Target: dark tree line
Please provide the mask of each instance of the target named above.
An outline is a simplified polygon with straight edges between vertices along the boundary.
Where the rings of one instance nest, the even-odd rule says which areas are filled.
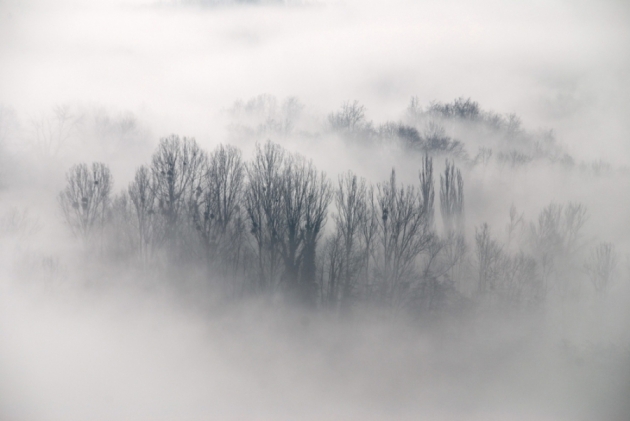
[[[373,185],[349,171],[333,182],[310,161],[271,142],[257,146],[253,159],[246,163],[237,147],[221,145],[208,154],[193,139],[170,136],[161,140],[148,166],[139,167],[127,190],[112,196],[112,178],[105,164],[77,165],[68,171],[66,188],[59,195],[60,206],[71,231],[83,240],[85,246],[103,259],[115,258],[146,271],[162,271],[175,281],[194,273],[208,284],[221,286],[231,295],[281,293],[307,304],[338,308],[358,302],[379,302],[397,309],[437,312],[477,297],[523,306],[543,302],[554,279],[554,268],[576,254],[580,241],[580,231],[586,219],[586,210],[580,205],[549,205],[535,222],[528,225],[512,210],[507,242],[494,238],[487,223],[477,228],[472,245],[465,238],[464,178],[454,162],[446,159],[444,171],[439,175],[439,203],[443,229],[436,228],[434,158],[425,154],[421,160],[417,182],[407,186],[398,180],[394,169],[388,179]],[[614,248],[608,243],[596,247],[582,272],[587,273],[598,291],[603,291],[612,278],[615,261]]]

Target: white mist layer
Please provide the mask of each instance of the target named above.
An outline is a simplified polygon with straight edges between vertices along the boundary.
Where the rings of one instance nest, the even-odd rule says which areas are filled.
[[[623,397],[628,385],[628,334],[616,318],[629,316],[614,300],[607,304],[606,318],[599,308],[563,308],[563,317],[570,313],[571,323],[563,325],[554,310],[537,318],[505,320],[498,314],[473,321],[430,328],[426,322],[405,320],[368,311],[350,318],[281,309],[255,302],[207,315],[151,294],[138,295],[131,290],[53,293],[4,282],[0,302],[0,368],[2,372],[0,414],[6,420],[102,420],[303,419],[415,419],[422,417],[438,420],[475,419],[483,420],[582,419],[621,420],[627,407]]]

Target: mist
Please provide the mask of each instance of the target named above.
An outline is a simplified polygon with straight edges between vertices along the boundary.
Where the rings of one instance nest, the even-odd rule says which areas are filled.
[[[630,390],[630,141],[630,8],[624,1],[414,1],[60,0],[0,0],[0,420],[344,419],[627,420]]]

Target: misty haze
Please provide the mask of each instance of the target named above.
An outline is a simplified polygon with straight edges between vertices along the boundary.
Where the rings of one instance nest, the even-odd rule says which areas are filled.
[[[0,0],[0,421],[49,420],[630,420],[630,5],[622,0],[474,1],[349,0]]]

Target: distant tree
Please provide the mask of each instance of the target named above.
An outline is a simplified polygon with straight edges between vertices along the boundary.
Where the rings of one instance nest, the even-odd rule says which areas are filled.
[[[360,129],[365,122],[365,106],[361,105],[356,100],[353,102],[347,101],[342,104],[341,109],[337,112],[329,114],[328,119],[330,126],[335,130],[352,132],[358,129]]]
[[[111,258],[115,258],[118,264],[124,264],[132,262],[136,255],[141,249],[137,233],[136,219],[134,213],[134,206],[127,191],[124,190],[113,197],[106,220],[105,239],[106,250],[109,254]]]
[[[501,115],[494,112],[481,109],[478,103],[469,99],[460,98],[448,103],[434,102],[425,108],[421,107],[418,98],[413,98],[407,109],[405,121],[411,126],[422,130],[422,147],[433,154],[443,154],[467,160],[468,156],[463,142],[453,137],[453,133],[474,139],[487,139],[489,143],[481,146],[485,148],[475,159],[475,163],[486,163],[489,156],[485,153],[492,148],[498,161],[511,166],[520,166],[535,160],[544,160],[550,163],[559,163],[565,166],[574,166],[573,159],[556,140],[552,131],[540,131],[531,132],[524,130],[520,119],[514,114]]]
[[[263,121],[274,118],[278,111],[278,101],[276,97],[270,94],[261,94],[250,99],[246,102],[240,100],[235,103],[231,109],[231,112],[234,117],[238,119],[250,118],[255,117],[258,121]]]
[[[440,208],[444,226],[445,232],[447,236],[458,235],[462,235],[464,231],[464,194],[463,187],[464,185],[460,170],[455,168],[455,164],[447,159],[444,174],[440,176]]]
[[[77,112],[81,117],[77,120],[74,134],[76,138],[80,140],[82,148],[87,148],[91,151],[96,151],[98,154],[118,159],[124,154],[133,154],[147,149],[149,145],[149,135],[135,115],[130,112],[124,112],[114,113],[103,107],[93,106],[81,107]]]
[[[582,245],[582,229],[587,219],[587,211],[583,204],[570,203],[565,206],[551,203],[541,211],[536,222],[531,222],[529,228],[529,238],[532,254],[537,260],[543,285],[544,294],[553,286],[557,287],[564,296],[573,287],[572,276],[561,276],[562,280],[557,276],[552,276],[560,262],[563,269],[562,274],[566,275],[571,273],[576,268],[574,259],[578,250]],[[552,279],[558,282],[551,284]]]
[[[428,111],[431,113],[443,118],[456,118],[464,120],[478,120],[482,115],[482,113],[478,103],[469,99],[459,98],[450,103],[445,103],[435,102],[430,105]]]
[[[371,282],[375,278],[374,271],[376,266],[374,258],[378,254],[376,251],[378,239],[378,232],[380,228],[380,223],[382,214],[377,205],[377,199],[374,186],[368,185],[365,196],[366,206],[366,215],[363,223],[359,227],[360,237],[361,241],[365,248],[366,256],[359,275],[364,281],[363,291],[367,296],[377,290],[378,286]]]
[[[369,245],[362,233],[366,230],[371,218],[370,205],[368,198],[369,191],[365,179],[359,179],[355,174],[349,172],[339,177],[338,184],[334,197],[336,212],[333,218],[335,222],[336,231],[332,239],[331,247],[338,255],[330,259],[331,273],[337,275],[330,279],[329,300],[347,302],[356,291],[362,267],[367,264],[369,256]]]
[[[416,259],[422,252],[426,250],[432,240],[432,233],[427,222],[427,211],[422,207],[423,200],[417,189],[412,186],[399,186],[396,180],[396,173],[392,171],[389,182],[377,184],[377,210],[380,215],[377,232],[375,254],[375,269],[380,295],[388,301],[398,306],[404,302],[405,294],[412,288],[412,282],[416,278]]]
[[[519,151],[515,150],[511,150],[507,152],[500,152],[497,157],[498,161],[502,163],[505,163],[512,167],[516,167],[525,165],[533,161],[533,157]]]
[[[318,173],[312,163],[299,156],[289,156],[285,163],[280,186],[280,213],[282,220],[278,236],[281,254],[285,269],[284,278],[290,289],[294,289],[306,302],[313,303],[317,290],[315,282],[315,259],[316,247],[322,227],[326,217],[328,205],[331,197],[329,185],[324,175]]]
[[[426,214],[426,220],[428,225],[433,229],[434,219],[434,199],[435,195],[433,175],[433,162],[432,158],[425,154],[422,161],[422,166],[419,174],[420,184],[420,190],[422,201],[422,206]]]
[[[305,204],[304,219],[304,224],[302,230],[302,234],[304,243],[301,256],[301,265],[300,281],[303,299],[310,304],[314,304],[317,296],[316,269],[316,254],[322,231],[326,222],[328,208],[332,198],[332,193],[330,184],[323,172],[318,173],[309,161],[307,165],[307,192]]]
[[[185,137],[181,139],[175,135],[161,139],[157,150],[153,156],[151,166],[151,174],[152,178],[151,187],[157,203],[157,210],[163,215],[165,223],[165,235],[168,240],[176,240],[178,226],[183,227],[187,214],[188,208],[197,191],[201,188],[201,184],[207,167],[207,156],[199,147],[194,139]]]
[[[406,117],[410,122],[415,123],[422,119],[424,112],[424,110],[420,103],[418,96],[413,96],[410,101],[410,103],[406,111]]]
[[[448,301],[448,296],[455,288],[455,284],[450,274],[456,266],[461,263],[466,251],[466,245],[462,236],[442,238],[436,235],[430,235],[430,240],[427,245],[420,278],[421,281],[419,286],[413,295],[414,300],[417,305],[417,309],[422,312],[433,313],[439,312],[444,309]]]
[[[216,270],[221,270],[222,275],[235,274],[238,269],[242,252],[245,233],[244,220],[244,211],[241,207],[243,200],[246,170],[240,151],[232,146],[219,145],[210,155],[207,170],[200,184],[195,192],[191,208],[194,227],[200,237],[205,259]]]
[[[427,249],[426,257],[422,271],[422,283],[419,296],[421,308],[430,312],[437,311],[443,302],[445,290],[453,287],[453,273],[456,267],[462,263],[467,249],[463,236],[459,235],[451,235],[444,238],[433,235]],[[434,195],[433,166],[432,159],[426,154],[423,159],[420,175],[420,187],[422,195],[422,207],[426,210],[428,230],[434,233]]]
[[[570,203],[565,206],[551,203],[540,212],[538,219],[536,223],[530,223],[530,234],[534,249],[547,256],[552,260],[558,257],[573,255],[581,245],[582,229],[587,220],[587,211],[584,205],[576,203]]]
[[[398,137],[404,141],[405,146],[415,150],[426,150],[426,143],[425,139],[423,139],[418,130],[414,127],[402,125],[397,126],[397,133]]]
[[[344,252],[342,242],[342,238],[338,230],[333,235],[327,238],[323,247],[323,267],[320,284],[320,294],[322,302],[325,306],[336,307],[340,301],[341,292],[344,288],[345,282],[345,275]]]
[[[310,169],[302,159],[289,155],[282,172],[280,182],[280,213],[282,222],[280,226],[278,239],[281,253],[285,268],[285,281],[290,288],[298,285],[298,280],[302,248],[304,244],[303,227],[305,220],[306,201],[308,196]]]
[[[282,107],[282,127],[285,134],[288,134],[292,132],[299,120],[305,106],[295,97],[289,97],[283,102]]]
[[[401,139],[404,141],[406,140],[399,135],[399,129],[404,126],[399,123],[391,121],[386,121],[378,126],[376,129],[376,133],[379,139],[384,140],[392,141],[397,139]]]
[[[424,149],[425,153],[436,155],[448,155],[460,158],[466,158],[467,154],[462,143],[460,141],[453,139],[446,134],[446,129],[434,121],[429,121],[424,130],[423,137],[423,141],[422,145]]]
[[[156,197],[156,190],[153,185],[154,180],[148,167],[142,166],[137,170],[134,178],[128,188],[128,193],[133,209],[134,225],[137,231],[140,258],[143,264],[148,264],[151,260],[156,250],[162,243],[164,239],[164,225],[165,221],[162,215],[158,214],[158,209]]]
[[[612,282],[617,263],[617,256],[614,245],[611,243],[602,242],[593,248],[587,261],[584,265],[584,268],[589,276],[591,282],[597,293],[603,293],[609,288]]]
[[[525,225],[524,213],[518,213],[516,208],[513,203],[510,208],[509,215],[509,222],[506,228],[507,234],[507,243],[508,247],[512,245],[512,242],[518,234],[522,233],[523,229]]]
[[[109,168],[103,163],[93,163],[90,169],[86,164],[75,165],[66,173],[67,186],[59,195],[59,202],[66,221],[74,234],[86,240],[102,228],[110,201],[110,197],[113,181]]]
[[[537,270],[537,261],[531,256],[521,251],[511,256],[505,255],[502,263],[500,284],[497,291],[502,302],[509,309],[517,309],[523,306],[540,304],[544,298],[545,291]]]
[[[249,184],[246,193],[247,212],[252,226],[252,233],[255,240],[258,260],[260,283],[262,287],[271,286],[276,283],[278,274],[286,288],[307,302],[314,303],[317,292],[315,266],[317,244],[326,218],[328,205],[331,199],[330,186],[324,175],[317,172],[312,163],[297,155],[289,155],[279,146],[268,141],[262,149],[259,145],[254,161],[248,168]],[[280,260],[282,264],[282,272],[278,266]]]
[[[39,232],[42,227],[39,221],[30,214],[27,208],[23,209],[12,207],[0,216],[0,237],[13,236],[23,239],[29,238]]]
[[[258,289],[263,290],[276,287],[278,283],[278,276],[280,272],[280,234],[283,222],[281,211],[282,189],[282,174],[286,152],[277,144],[267,142],[263,146],[257,145],[254,159],[247,167],[247,176],[248,182],[245,194],[246,211],[251,224],[251,233],[255,243],[254,249],[257,260],[256,280]]]
[[[256,137],[271,135],[288,135],[293,131],[301,116],[304,106],[296,97],[288,97],[280,105],[278,100],[275,96],[268,94],[261,94],[245,102],[241,101],[237,101],[230,110],[231,117],[235,120],[231,128],[240,134],[244,134]]]
[[[501,275],[502,265],[504,262],[504,254],[502,246],[496,240],[491,237],[490,228],[486,222],[481,227],[475,229],[475,236],[476,254],[478,273],[478,293],[484,295],[496,288]]]
[[[492,149],[487,147],[480,147],[477,154],[473,160],[473,164],[476,165],[480,165],[485,168],[489,163],[493,153]]]
[[[545,298],[547,286],[543,282],[539,275],[537,262],[534,257],[521,251],[511,255],[507,248],[491,236],[490,227],[485,223],[475,230],[475,244],[476,262],[478,273],[478,282],[477,293],[483,296],[490,297],[498,300],[497,304],[511,310],[521,309],[523,305],[532,305],[541,303]],[[515,209],[512,213],[512,220],[519,224]]]
[[[42,114],[39,118],[31,120],[30,125],[31,130],[30,137],[36,152],[44,156],[51,157],[57,156],[69,142],[76,130],[76,126],[79,119],[77,116],[73,115],[68,105],[58,105],[53,108],[52,114]]]

